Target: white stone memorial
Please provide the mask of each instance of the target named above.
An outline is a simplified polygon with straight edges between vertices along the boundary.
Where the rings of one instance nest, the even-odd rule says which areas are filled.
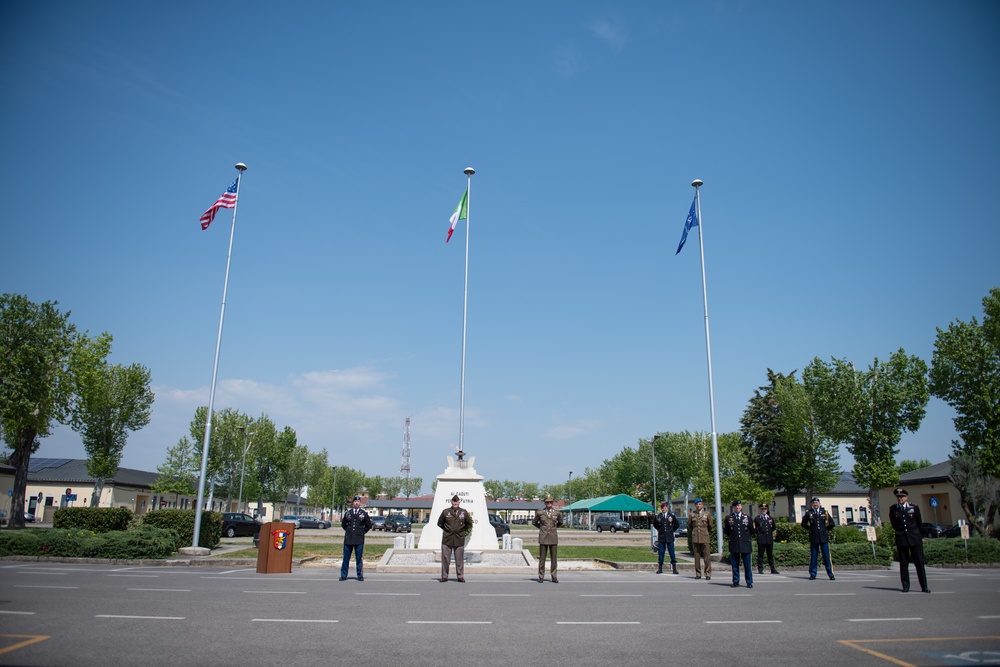
[[[422,529],[417,548],[441,551],[442,530],[437,525],[438,519],[443,511],[451,506],[451,498],[456,494],[460,499],[460,506],[472,513],[474,527],[466,542],[466,559],[471,557],[470,551],[498,550],[498,541],[495,530],[489,521],[482,475],[477,474],[473,466],[476,457],[469,457],[466,461],[464,452],[459,450],[456,457],[447,456],[447,469],[437,477],[437,484],[429,521]]]

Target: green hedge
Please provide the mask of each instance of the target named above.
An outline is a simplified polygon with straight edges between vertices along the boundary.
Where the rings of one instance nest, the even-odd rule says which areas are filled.
[[[134,514],[129,508],[99,507],[58,508],[53,514],[53,527],[66,530],[78,529],[101,533],[127,530],[134,520]]]
[[[964,541],[960,538],[939,538],[930,540],[924,540],[923,547],[925,563],[929,565],[936,565],[962,563],[1000,563],[1000,541],[987,538],[971,538],[968,542],[968,553]]]
[[[191,546],[193,542],[195,510],[165,509],[152,511],[142,515],[141,526],[152,526],[173,531],[178,536],[178,543],[182,546]],[[211,549],[217,547],[221,539],[222,515],[216,512],[203,512],[199,538],[199,546]]]
[[[873,556],[871,545],[866,542],[850,542],[848,544],[830,544],[831,560],[835,568],[841,565],[875,565],[886,566],[890,565],[893,555],[893,550],[877,545]],[[806,544],[793,542],[791,543],[775,543],[774,548],[775,566],[808,566],[810,559],[810,547]]]
[[[30,529],[3,531],[0,535],[0,556],[22,555],[29,556],[96,558],[121,559],[162,559],[168,557],[178,549],[176,536],[172,531],[151,527],[140,527],[131,530],[100,533],[76,529]]]

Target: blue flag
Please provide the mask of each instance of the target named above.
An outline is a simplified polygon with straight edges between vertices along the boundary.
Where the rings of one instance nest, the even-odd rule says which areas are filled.
[[[687,218],[685,224],[679,244],[675,255],[679,253],[685,244],[689,230],[693,227],[699,225],[696,208],[697,198],[697,194],[693,201]]]

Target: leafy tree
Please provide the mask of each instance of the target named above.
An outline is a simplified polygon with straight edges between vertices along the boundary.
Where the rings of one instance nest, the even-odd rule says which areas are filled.
[[[404,484],[404,479],[400,477],[392,477],[388,478],[383,478],[383,487],[382,492],[385,493],[387,498],[390,499],[396,498],[399,494]]]
[[[727,514],[730,502],[737,499],[746,504],[752,504],[771,499],[772,490],[756,482],[750,472],[749,458],[738,433],[722,433],[717,436],[719,459],[720,483],[720,493],[723,504],[723,508],[717,508],[720,515]],[[703,450],[698,459],[703,462],[696,471],[693,482],[695,494],[707,498],[714,498],[714,475],[711,459],[711,434],[704,433],[695,438],[695,442]]]
[[[11,508],[10,526],[24,526],[22,509],[25,505],[25,495],[30,457],[39,447],[39,439],[50,434],[52,422],[65,420],[71,400],[72,382],[69,366],[70,356],[77,337],[76,329],[69,321],[70,312],[62,313],[57,309],[58,302],[33,303],[22,295],[4,294],[0,299],[0,429],[11,452],[8,460],[15,470]]]
[[[933,394],[947,402],[957,413],[953,423],[962,440],[952,442],[955,455],[967,455],[975,458],[985,474],[1000,478],[1000,287],[994,287],[983,300],[984,321],[980,325],[974,316],[968,324],[959,320],[950,324],[946,332],[938,328],[930,375],[930,387]]]
[[[292,494],[296,495],[296,512],[301,499],[301,495],[308,482],[307,475],[307,465],[309,453],[306,446],[296,444],[290,453],[287,464],[284,470],[285,482],[285,490],[286,496]],[[286,431],[291,431],[294,436],[294,431],[286,427]]]
[[[419,495],[421,490],[423,481],[421,477],[408,477],[410,478],[402,477],[403,485],[401,491],[407,498]]]
[[[895,463],[899,440],[905,431],[915,432],[921,423],[929,397],[926,363],[917,356],[908,356],[901,347],[885,363],[876,358],[866,371],[857,371],[851,362],[841,359],[832,359],[829,363],[815,358],[803,372],[803,382],[811,395],[819,427],[837,443],[846,443],[855,460],[853,475],[859,485],[867,488],[873,501],[872,514],[876,522],[881,521],[876,489],[892,485],[898,480]]]
[[[175,505],[180,495],[193,496],[197,494],[198,476],[200,472],[200,450],[186,437],[182,437],[175,446],[168,449],[164,463],[157,467],[158,476],[151,486],[151,490],[158,495],[171,493],[175,495]]]
[[[655,444],[656,484],[652,486],[652,478],[650,482],[650,488],[655,487],[660,498],[668,500],[688,489],[695,473],[697,461],[692,446],[692,435],[688,432],[681,433],[659,433],[650,440],[641,440],[638,450],[640,460],[649,457],[652,466],[653,453],[649,448]],[[658,508],[657,499],[651,497],[651,504]]]
[[[149,423],[154,396],[150,388],[150,371],[142,365],[134,364],[126,367],[119,364],[108,364],[107,357],[111,352],[112,337],[106,333],[96,338],[80,337],[70,356],[74,393],[69,414],[71,428],[80,434],[88,456],[87,471],[96,480],[90,506],[98,506],[105,479],[116,476],[129,432],[139,430]]]
[[[503,490],[503,483],[498,480],[484,480],[484,488],[485,494],[488,499],[497,500],[502,498]]]
[[[541,498],[540,491],[540,485],[535,482],[522,482],[522,498],[529,501],[535,498]],[[572,484],[570,490],[572,492]]]
[[[747,454],[752,478],[765,488],[784,490],[789,499],[790,521],[795,521],[793,497],[800,490],[805,489],[808,494],[827,491],[834,487],[839,477],[837,445],[818,428],[811,396],[803,385],[796,381],[794,373],[786,375],[767,369],[768,384],[756,389],[741,419],[741,442]]]
[[[956,454],[951,457],[952,470],[950,479],[960,493],[960,501],[969,523],[983,537],[992,537],[993,525],[1000,502],[1000,479],[985,473],[975,458],[966,454]]]
[[[931,466],[932,462],[925,458],[920,460],[908,459],[900,460],[896,467],[897,473],[899,477],[910,472]]]

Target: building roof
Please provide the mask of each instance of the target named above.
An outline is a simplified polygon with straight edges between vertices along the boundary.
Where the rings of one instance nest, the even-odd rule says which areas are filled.
[[[912,471],[900,476],[900,484],[906,483],[911,484],[949,481],[952,469],[951,461],[949,460],[926,467]]]
[[[37,483],[81,483],[90,484],[97,480],[88,474],[85,459],[63,459],[34,457],[29,460],[28,475],[28,480]],[[149,487],[159,478],[159,473],[155,473],[119,467],[114,477],[104,482],[120,485]]]

